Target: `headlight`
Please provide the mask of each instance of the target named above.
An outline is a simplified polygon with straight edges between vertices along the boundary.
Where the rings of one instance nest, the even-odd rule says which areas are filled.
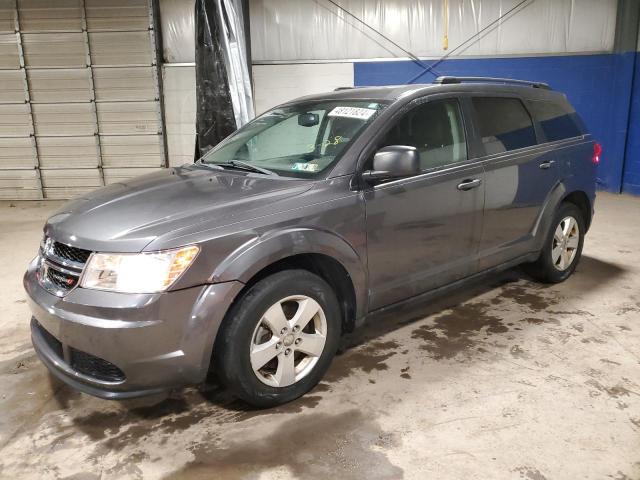
[[[199,248],[195,246],[189,246],[178,249],[151,253],[123,254],[93,253],[83,275],[80,286],[84,288],[114,291],[128,293],[153,293],[163,291],[170,287],[192,263],[199,252]]]

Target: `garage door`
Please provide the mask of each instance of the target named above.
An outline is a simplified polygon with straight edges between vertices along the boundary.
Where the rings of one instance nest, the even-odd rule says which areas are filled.
[[[13,199],[69,198],[100,186],[165,167],[165,150],[153,10],[149,0],[0,0],[0,198]]]

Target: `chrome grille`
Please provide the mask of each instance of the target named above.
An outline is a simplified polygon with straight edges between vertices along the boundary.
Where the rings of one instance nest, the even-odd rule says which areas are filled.
[[[92,252],[91,251],[78,248],[67,245],[57,242],[53,242],[52,248],[53,254],[62,259],[82,264],[86,263],[88,259]]]
[[[78,276],[71,274],[61,272],[55,269],[48,266],[45,272],[46,279],[49,281],[59,289],[69,290],[75,286],[79,278]]]
[[[84,267],[92,252],[88,250],[83,249],[64,244],[45,237],[41,246],[40,253],[39,279],[42,286],[48,291],[58,296],[63,296],[77,286]]]

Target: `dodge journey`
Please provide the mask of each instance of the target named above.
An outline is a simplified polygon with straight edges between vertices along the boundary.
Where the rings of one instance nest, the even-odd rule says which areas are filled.
[[[439,77],[433,84],[345,89],[297,99],[266,112],[229,136],[195,163],[112,184],[70,201],[46,221],[41,247],[25,273],[24,284],[32,314],[31,327],[33,347],[52,374],[78,390],[104,398],[121,399],[152,394],[203,382],[211,370],[231,392],[254,406],[267,407],[293,400],[313,388],[329,367],[341,337],[385,309],[426,298],[491,273],[522,264],[533,277],[543,282],[562,282],[575,270],[593,213],[596,168],[602,154],[565,96],[542,83],[486,78]]]

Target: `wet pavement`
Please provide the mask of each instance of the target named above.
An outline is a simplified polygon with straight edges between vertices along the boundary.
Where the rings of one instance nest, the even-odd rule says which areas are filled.
[[[122,403],[101,400],[77,393],[50,377],[35,356],[29,341],[28,313],[21,285],[22,272],[36,251],[44,218],[58,205],[53,203],[0,203],[0,258],[5,268],[0,284],[0,478],[77,479],[117,478],[252,479],[318,478],[365,479],[483,478],[640,480],[640,199],[602,194],[577,273],[565,284],[550,286],[537,284],[515,269],[426,304],[389,313],[347,338],[325,379],[308,395],[290,404],[266,411],[254,411],[217,386],[214,379],[204,387],[172,393],[170,397],[130,401]]]

